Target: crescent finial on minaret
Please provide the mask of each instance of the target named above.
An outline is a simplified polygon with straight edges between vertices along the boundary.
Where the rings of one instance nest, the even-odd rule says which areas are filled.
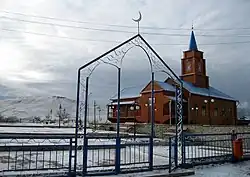
[[[137,22],[138,26],[138,35],[139,33],[139,24],[142,18],[142,16],[139,10],[139,15],[138,19],[131,19],[136,22]]]

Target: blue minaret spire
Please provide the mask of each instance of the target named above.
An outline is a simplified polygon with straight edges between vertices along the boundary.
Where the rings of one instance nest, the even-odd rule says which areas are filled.
[[[198,50],[195,37],[193,30],[193,26],[192,25],[192,29],[191,36],[189,46],[189,50]]]

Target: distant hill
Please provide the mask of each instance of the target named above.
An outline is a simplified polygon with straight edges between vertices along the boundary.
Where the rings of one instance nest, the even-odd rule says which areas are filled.
[[[37,116],[41,118],[41,119],[45,119],[45,116],[49,114],[51,109],[52,109],[52,118],[56,118],[57,112],[59,108],[60,103],[62,107],[62,111],[65,107],[67,113],[69,113],[70,117],[74,118],[75,116],[76,105],[76,101],[65,97],[55,96],[50,97],[34,96],[29,96],[27,97],[20,97],[0,100],[0,114],[4,116],[16,116],[17,118],[26,119],[33,119],[33,117]]]

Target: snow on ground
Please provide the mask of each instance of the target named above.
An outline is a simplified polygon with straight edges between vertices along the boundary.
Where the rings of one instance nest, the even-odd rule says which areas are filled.
[[[196,173],[193,175],[188,176],[191,177],[249,177],[250,175],[250,161],[246,161],[242,162],[233,164],[229,163],[218,165],[209,165],[199,166],[192,169],[184,170],[186,169],[179,169],[172,173],[178,172],[176,173],[183,172],[189,172],[193,171]],[[148,172],[134,173],[128,174],[112,175],[109,177],[116,177],[114,176],[123,177],[134,177],[141,176],[148,177],[156,175],[159,175],[168,174],[168,170],[154,170],[156,171]]]
[[[243,162],[238,163],[234,164],[228,164],[230,163],[219,165],[210,165],[195,167],[194,169],[196,174],[189,177],[249,177],[250,175],[250,161],[245,161]]]
[[[75,132],[75,128],[65,128],[41,127],[36,127],[32,128],[32,126],[44,126],[44,124],[28,123],[22,123],[18,124],[14,124],[16,125],[20,125],[31,126],[29,127],[1,127],[0,125],[0,133],[37,133],[60,134],[60,133],[65,134],[74,134]],[[94,132],[102,134],[103,133],[115,134],[117,132],[115,131],[114,131],[96,130],[87,129],[87,132]],[[120,134],[122,134],[135,135],[132,133],[128,133],[120,132]],[[79,133],[83,133],[83,129],[82,131],[79,131]],[[136,134],[139,135],[145,135],[143,134]],[[154,140],[160,140],[158,139],[154,138],[156,139]]]
[[[44,128],[36,127],[32,128],[24,127],[0,127],[0,132],[3,133],[51,133],[49,134],[57,133],[70,134],[74,133],[75,128],[47,128],[49,127]]]

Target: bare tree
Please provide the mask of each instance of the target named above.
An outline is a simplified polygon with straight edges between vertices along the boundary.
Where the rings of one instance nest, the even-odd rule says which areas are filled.
[[[64,121],[69,121],[70,115],[66,110],[65,107],[62,112],[60,108],[62,107],[59,107],[59,110],[57,112],[57,117],[59,117],[59,122]]]

